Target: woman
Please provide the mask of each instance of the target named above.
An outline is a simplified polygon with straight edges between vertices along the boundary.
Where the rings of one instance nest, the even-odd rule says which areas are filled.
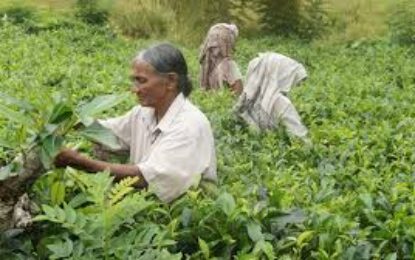
[[[280,123],[284,125],[289,133],[302,138],[304,141],[309,142],[306,136],[308,131],[306,127],[302,124],[301,119],[294,106],[286,95],[292,88],[307,78],[307,73],[303,65],[288,57],[277,53],[268,52],[266,53],[261,53],[249,63],[247,72],[245,85],[241,94],[233,110],[249,124],[261,130],[277,128]]]
[[[222,88],[224,85],[228,85],[234,92],[239,92],[242,88],[242,75],[236,63],[233,59],[233,51],[235,47],[235,42],[238,35],[238,30],[235,24],[218,23],[211,27],[201,48],[199,56],[199,61],[201,65],[200,80],[202,88],[206,90]]]
[[[59,167],[70,166],[90,172],[97,172],[107,170],[118,180],[128,176],[139,176],[138,186],[142,188],[149,186],[162,201],[169,202],[186,192],[191,186],[198,185],[201,178],[216,182],[216,159],[212,132],[210,124],[204,114],[187,99],[192,89],[191,83],[187,75],[188,71],[186,62],[181,52],[170,44],[159,44],[140,52],[133,61],[132,68],[133,92],[138,98],[140,105],[136,106],[125,115],[110,119],[97,121],[102,125],[112,131],[118,138],[120,145],[130,153],[130,164],[117,164],[91,159],[72,150],[66,149],[57,156],[55,163]]]

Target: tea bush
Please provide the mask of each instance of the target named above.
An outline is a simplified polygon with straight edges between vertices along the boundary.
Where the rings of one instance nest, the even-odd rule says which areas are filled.
[[[389,27],[391,35],[392,40],[400,44],[415,45],[415,3],[412,1],[403,1],[393,9],[389,19]]]
[[[190,99],[205,112],[213,127],[218,159],[219,186],[192,190],[169,205],[161,204],[150,191],[133,192],[127,182],[118,187],[105,172],[93,176],[71,170],[52,170],[40,178],[31,190],[31,197],[39,207],[37,221],[33,230],[25,233],[16,230],[0,236],[0,255],[5,258],[57,258],[90,259],[96,258],[123,259],[211,258],[266,259],[414,259],[414,192],[415,102],[415,62],[413,49],[381,41],[334,45],[314,45],[278,37],[259,37],[238,40],[236,58],[243,71],[258,51],[274,51],[290,56],[305,64],[310,78],[300,87],[294,88],[290,97],[310,131],[313,146],[307,146],[280,130],[258,133],[237,120],[230,111],[235,100],[228,90],[206,93],[197,88]],[[125,41],[107,30],[83,26],[65,27],[29,34],[22,28],[8,23],[0,27],[0,48],[7,51],[0,52],[0,105],[7,106],[6,94],[49,112],[54,92],[66,96],[72,104],[80,104],[102,94],[126,93],[129,89],[128,73],[131,59],[138,49],[150,43],[143,40]],[[18,142],[22,131],[18,124],[0,116],[0,139]],[[183,48],[195,86],[198,73],[197,48]],[[79,146],[82,152],[91,153],[90,145],[79,134],[72,132],[64,144]],[[99,116],[106,117],[123,114],[136,103],[132,97]],[[11,147],[1,147],[0,153],[3,163],[9,162],[17,151]],[[23,108],[9,104],[9,109],[26,117]]]
[[[167,6],[166,1],[161,1],[136,0],[132,1],[121,1],[116,4],[111,18],[113,26],[126,36],[139,38],[160,37],[165,37],[170,32],[172,24],[176,17],[174,12]]]
[[[99,0],[77,0],[76,5],[76,9],[75,16],[82,20],[83,22],[94,25],[104,25],[108,21],[109,11],[99,5]]]
[[[219,22],[231,22],[232,18],[230,11],[232,6],[231,1],[227,0],[221,2],[210,0],[193,1],[189,0],[173,1],[159,0],[155,1],[145,0],[134,0],[132,1],[122,0],[113,3],[111,14],[111,23],[115,29],[129,37],[142,38],[166,38],[173,39],[189,45],[198,45],[203,38],[206,30],[213,24]]]
[[[7,7],[0,9],[0,16],[2,20],[6,20],[14,24],[22,24],[35,18],[35,12],[33,8],[21,6],[13,6],[15,7],[9,6],[11,7]]]
[[[297,37],[306,40],[311,40],[320,37],[325,31],[328,25],[327,8],[326,2],[319,0],[298,0],[292,1],[280,0],[276,1],[266,0],[256,1],[258,6],[257,10],[261,17],[261,24],[264,31],[275,35]]]

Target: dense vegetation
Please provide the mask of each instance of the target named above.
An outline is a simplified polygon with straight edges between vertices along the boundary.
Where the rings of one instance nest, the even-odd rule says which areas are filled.
[[[7,259],[69,258],[74,259],[180,259],[184,256],[193,259],[219,258],[258,259],[413,259],[415,255],[415,203],[414,199],[415,95],[415,50],[413,45],[398,45],[390,41],[357,41],[351,44],[312,44],[276,37],[264,37],[253,39],[239,39],[236,57],[243,71],[251,59],[260,51],[273,51],[285,54],[302,62],[309,72],[309,78],[301,87],[293,89],[291,97],[310,132],[313,145],[308,146],[281,131],[258,133],[236,120],[230,111],[235,99],[227,90],[215,93],[199,91],[196,79],[198,74],[197,47],[182,48],[186,56],[196,88],[191,98],[207,115],[213,126],[217,148],[219,184],[217,188],[209,186],[194,190],[169,205],[163,205],[148,191],[136,192],[129,186],[136,180],[130,179],[114,185],[107,173],[90,175],[70,169],[48,171],[32,187],[30,197],[39,206],[35,225],[27,232],[15,229],[0,235],[0,257]],[[96,27],[72,21],[41,26],[32,24],[14,25],[4,20],[0,29],[0,104],[25,117],[25,107],[9,96],[24,100],[41,115],[53,112],[52,105],[60,96],[74,106],[90,100],[98,95],[127,93],[131,84],[128,80],[130,61],[139,48],[148,44],[148,40],[125,40],[106,27]],[[7,120],[7,115],[0,113],[0,143],[20,145],[32,132],[15,121]],[[85,153],[91,154],[91,144],[75,132],[65,138],[65,145],[76,146]],[[136,103],[132,97],[101,116],[121,115]],[[0,151],[0,166],[10,162],[20,150],[4,146]],[[0,181],[6,174],[0,171]]]
[[[392,36],[398,42],[413,42],[413,28],[415,28],[415,2],[411,0],[352,0],[346,1],[336,0],[223,0],[219,2],[215,0],[178,0],[174,1],[164,0],[2,0],[0,4],[0,17],[6,15],[20,23],[39,24],[43,27],[48,24],[55,24],[60,21],[73,17],[90,24],[110,26],[112,30],[121,33],[127,37],[144,38],[152,37],[173,39],[187,45],[198,46],[203,38],[206,31],[213,22],[233,22],[238,24],[242,36],[256,38],[258,34],[262,34],[295,37],[308,41],[319,39],[332,42],[352,42],[358,40],[365,40]]]

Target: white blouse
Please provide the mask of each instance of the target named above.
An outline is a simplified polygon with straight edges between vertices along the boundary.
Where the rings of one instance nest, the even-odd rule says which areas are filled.
[[[216,159],[213,134],[208,120],[203,113],[180,93],[170,106],[168,110],[159,123],[157,124],[153,108],[145,107],[138,105],[122,116],[105,120],[99,120],[100,124],[109,129],[116,135],[123,149],[130,151],[130,161],[138,166],[143,176],[149,185],[149,189],[154,191],[157,196],[164,202],[169,202],[186,192],[192,186],[197,186],[202,178],[217,182],[216,167]]]

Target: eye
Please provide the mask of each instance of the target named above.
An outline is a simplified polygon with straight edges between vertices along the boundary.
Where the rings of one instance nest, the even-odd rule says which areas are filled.
[[[146,82],[147,80],[146,78],[138,76],[131,76],[130,79],[134,84],[142,84]]]

